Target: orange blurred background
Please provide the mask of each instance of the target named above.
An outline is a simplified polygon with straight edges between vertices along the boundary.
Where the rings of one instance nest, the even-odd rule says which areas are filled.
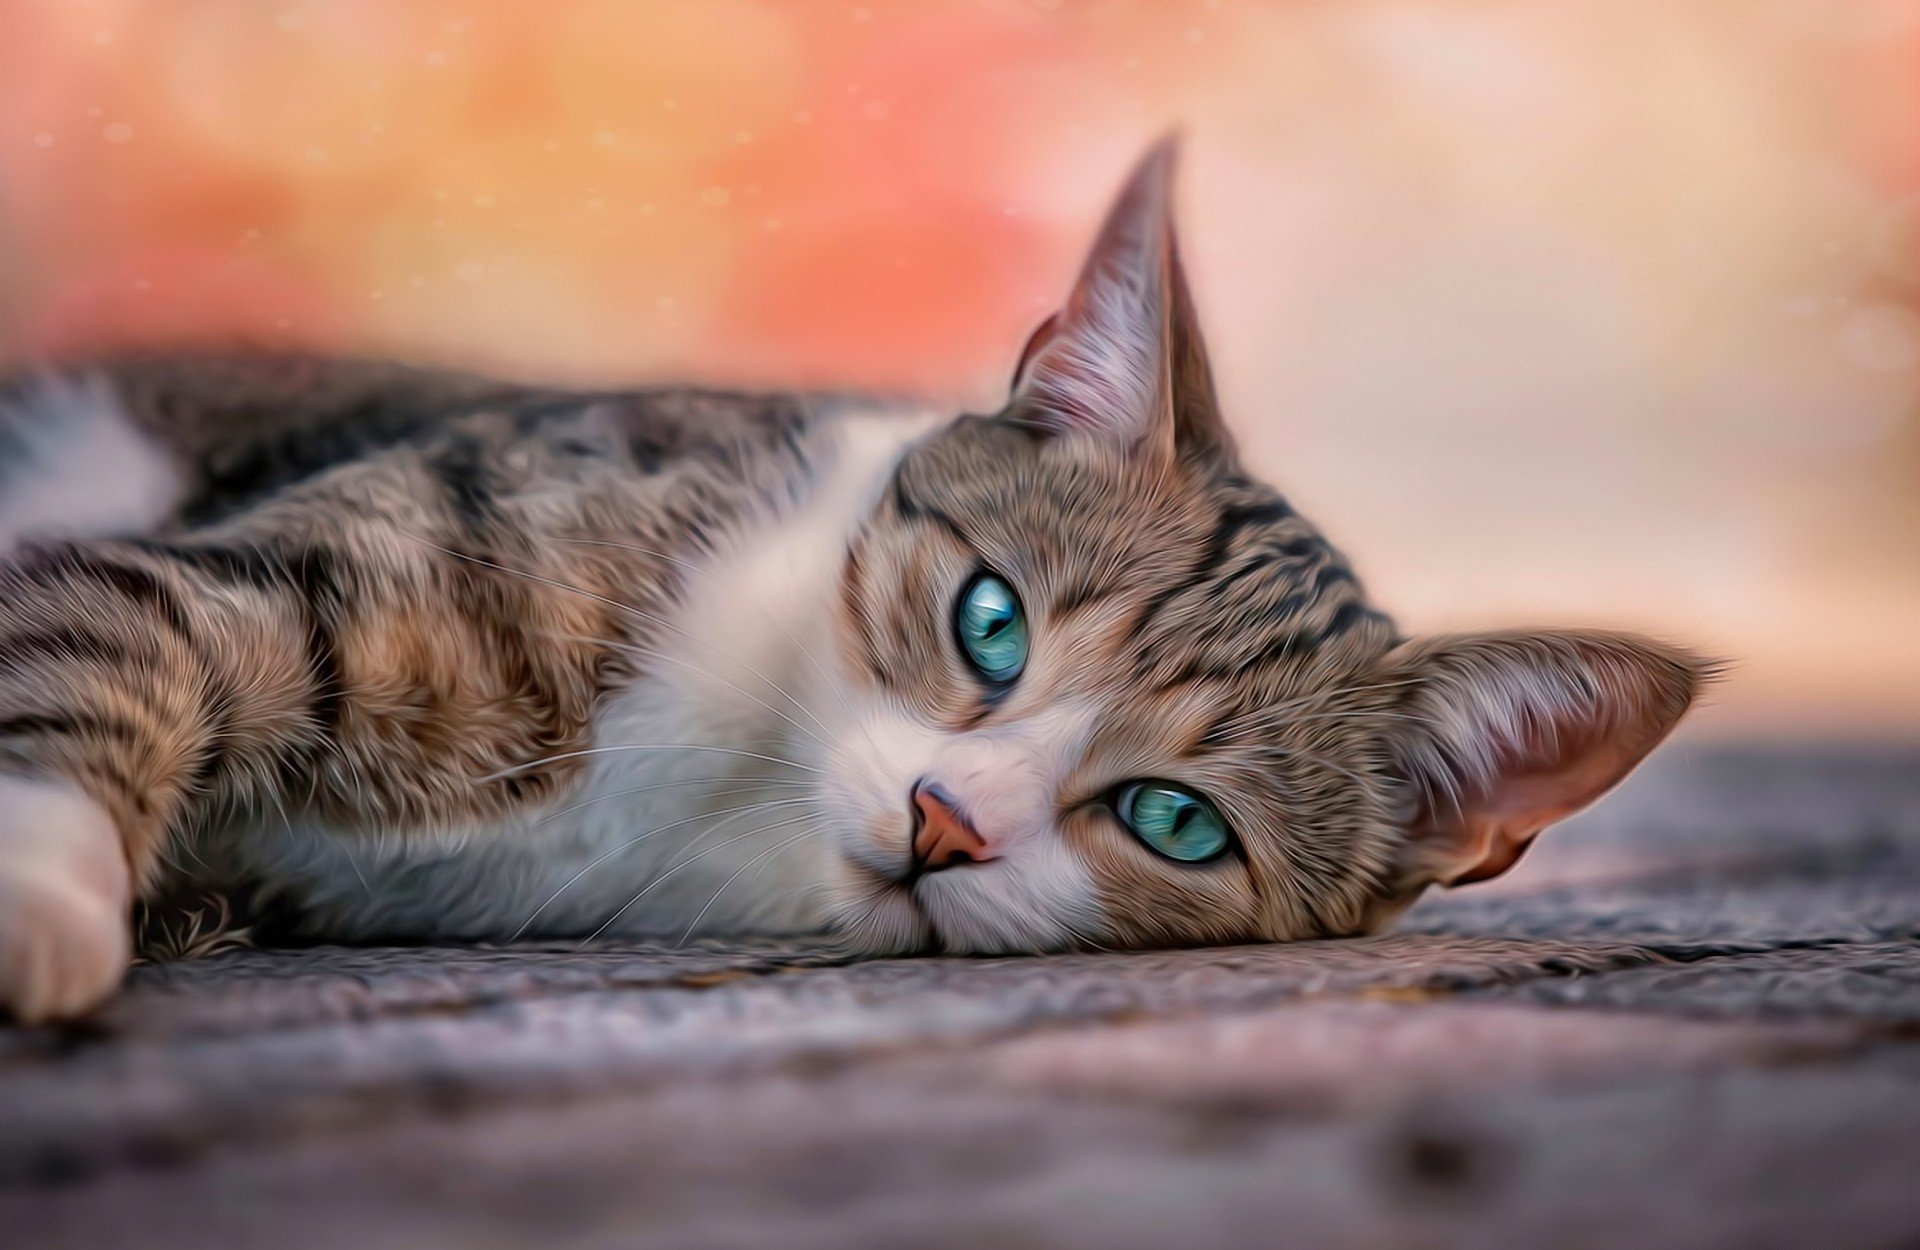
[[[1250,457],[1350,550],[1381,601],[1415,629],[1577,621],[1647,628],[1741,658],[1701,731],[1734,735],[1920,733],[1920,0],[1752,0],[1730,3],[1353,0],[1349,3],[739,0],[584,3],[430,0],[0,0],[0,360],[139,343],[248,339],[484,366],[529,377],[914,387],[977,406],[994,403],[1023,335],[1062,293],[1105,198],[1137,150],[1170,123],[1187,128],[1183,228],[1224,391]]]

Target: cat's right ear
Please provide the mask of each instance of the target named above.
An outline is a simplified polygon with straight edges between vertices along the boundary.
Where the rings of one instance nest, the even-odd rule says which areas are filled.
[[[1396,866],[1396,886],[1416,890],[1430,884],[1456,885],[1495,877],[1512,867],[1545,827],[1585,807],[1618,783],[1668,734],[1721,666],[1677,648],[1627,634],[1561,630],[1430,638],[1404,644],[1390,655],[1389,680],[1405,690],[1396,749],[1417,803]]]
[[[1178,255],[1172,216],[1172,187],[1178,141],[1170,136],[1157,143],[1135,168],[1114,203],[1066,305],[1031,336],[1016,374],[1009,413],[1016,420],[1120,454],[1171,457],[1232,456],[1232,444],[1220,417],[1199,324]]]

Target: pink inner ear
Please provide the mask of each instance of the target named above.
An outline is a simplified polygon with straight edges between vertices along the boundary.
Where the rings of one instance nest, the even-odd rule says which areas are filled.
[[[1397,869],[1404,884],[1457,884],[1489,879],[1511,868],[1543,829],[1589,805],[1623,779],[1677,725],[1701,687],[1717,671],[1711,662],[1652,640],[1606,631],[1536,630],[1429,638],[1402,644],[1396,669],[1416,675],[1410,706],[1420,727],[1404,739],[1410,778],[1424,793],[1424,807],[1409,826]]]
[[[1542,830],[1591,804],[1622,779],[1653,744],[1632,751],[1603,740],[1582,751],[1575,751],[1564,765],[1552,770],[1508,773],[1497,779],[1484,797],[1466,800],[1459,811],[1446,813],[1448,828],[1434,830],[1448,849],[1445,866],[1436,875],[1444,885],[1461,885],[1491,879],[1511,869]]]

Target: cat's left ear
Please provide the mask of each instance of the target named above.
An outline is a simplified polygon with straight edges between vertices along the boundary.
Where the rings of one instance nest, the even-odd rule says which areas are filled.
[[[1631,635],[1580,630],[1437,637],[1405,644],[1390,655],[1388,679],[1405,691],[1395,745],[1402,772],[1413,788],[1415,804],[1396,866],[1396,887],[1415,891],[1428,884],[1459,885],[1495,877],[1513,866],[1544,828],[1586,807],[1621,781],[1672,729],[1719,667],[1683,650]]]
[[[1172,216],[1172,188],[1178,140],[1170,136],[1154,146],[1133,171],[1113,205],[1065,307],[1040,327],[1029,341],[1016,374],[1009,412],[1019,421],[1131,455],[1232,456],[1231,441],[1221,420],[1199,326],[1178,254]]]

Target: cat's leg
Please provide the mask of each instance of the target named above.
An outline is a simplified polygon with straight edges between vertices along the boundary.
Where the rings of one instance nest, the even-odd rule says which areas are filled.
[[[27,1022],[79,1014],[106,996],[121,979],[131,956],[127,916],[133,898],[129,867],[117,823],[106,807],[73,782],[53,777],[0,776],[0,1003]]]
[[[643,581],[627,552],[559,543],[531,545],[484,519],[460,517],[451,491],[422,490],[413,465],[373,463],[325,493],[282,502],[216,531],[165,539],[29,546],[0,568],[0,788],[0,1006],[33,1018],[73,1012],[99,1001],[126,962],[126,902],[152,886],[183,836],[298,811],[324,827],[412,837],[426,830],[483,826],[553,797],[579,773],[597,701],[614,672],[599,638],[617,638],[629,614],[612,597]],[[462,557],[432,537],[499,550],[518,545],[533,571],[516,577],[497,561]],[[121,872],[99,861],[106,826],[114,831]],[[106,933],[99,918],[111,912],[122,926]]]
[[[293,594],[235,594],[179,564],[119,544],[69,544],[29,549],[0,571],[0,1007],[29,1020],[74,1014],[92,1006],[114,988],[130,957],[129,907],[138,892],[155,881],[173,839],[216,808],[282,784],[301,744],[316,741],[315,705],[325,698],[313,669],[306,621]]]

